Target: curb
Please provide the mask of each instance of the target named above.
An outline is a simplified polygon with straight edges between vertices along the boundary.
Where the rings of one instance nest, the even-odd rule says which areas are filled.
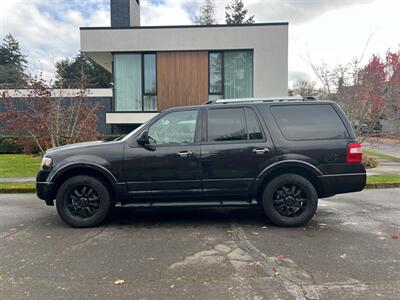
[[[34,188],[3,188],[5,189],[0,189],[0,194],[27,194],[36,193],[36,189]]]
[[[365,189],[375,189],[392,188],[396,188],[400,187],[400,183],[375,183],[373,184],[369,183],[371,184],[366,184]]]

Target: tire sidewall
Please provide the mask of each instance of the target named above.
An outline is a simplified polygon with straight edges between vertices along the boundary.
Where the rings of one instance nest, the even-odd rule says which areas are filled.
[[[318,196],[316,191],[313,185],[310,181],[303,177],[299,175],[295,174],[283,174],[273,179],[269,182],[264,190],[262,198],[263,206],[265,212],[267,216],[272,222],[274,224],[280,226],[294,227],[303,225],[310,221],[314,215],[316,211],[318,204]],[[302,214],[298,217],[290,218],[280,215],[276,210],[273,205],[273,195],[277,189],[284,184],[288,184],[293,183],[299,185],[303,189],[306,194],[307,199],[307,203],[305,208]]]
[[[79,175],[81,176],[76,176],[69,179],[62,184],[57,193],[56,200],[56,207],[59,215],[64,222],[73,227],[82,228],[93,227],[98,225],[102,223],[107,216],[110,210],[111,202],[110,196],[105,184],[96,178],[89,176]],[[100,206],[97,212],[91,217],[84,219],[79,218],[75,216],[71,213],[67,207],[67,195],[73,188],[83,184],[87,185],[95,190],[100,200]]]

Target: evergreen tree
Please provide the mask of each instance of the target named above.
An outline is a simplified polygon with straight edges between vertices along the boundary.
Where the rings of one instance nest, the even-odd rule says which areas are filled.
[[[84,53],[79,53],[75,58],[71,59],[65,59],[56,63],[56,77],[55,86],[59,88],[79,88],[82,76],[83,74],[86,80],[88,88],[107,88],[111,87],[111,73],[106,70],[100,66],[91,59]]]
[[[255,23],[255,19],[254,21],[255,16],[247,17],[248,10],[244,8],[244,5],[242,0],[232,0],[225,8],[225,15],[226,23],[229,24],[251,24]]]
[[[26,75],[25,73],[27,66],[26,56],[22,54],[19,43],[12,35],[13,34],[9,34],[4,37],[2,44],[0,46],[0,88],[20,88],[25,86],[26,79]]]
[[[216,15],[215,17],[216,12],[216,8],[214,0],[205,0],[203,4],[200,9],[200,13],[195,19],[195,23],[200,25],[204,25],[217,24]]]

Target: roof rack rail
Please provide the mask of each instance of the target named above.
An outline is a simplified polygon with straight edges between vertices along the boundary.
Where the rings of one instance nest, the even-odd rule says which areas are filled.
[[[309,96],[302,97],[304,96],[284,96],[282,97],[270,97],[248,98],[226,99],[219,99],[207,101],[205,104],[232,104],[245,102],[250,103],[274,102],[288,102],[309,101],[313,101],[317,100],[313,97]]]

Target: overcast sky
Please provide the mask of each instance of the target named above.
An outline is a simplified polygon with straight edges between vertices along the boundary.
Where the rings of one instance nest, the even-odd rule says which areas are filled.
[[[329,64],[347,63],[354,57],[361,57],[368,40],[369,42],[364,55],[365,63],[373,53],[382,55],[389,49],[400,50],[400,0],[243,0],[250,14],[255,14],[257,22],[266,22],[289,21],[289,82],[298,79],[314,79],[309,63],[309,56],[314,63],[325,62]],[[109,7],[109,0],[0,0],[0,37],[11,32],[20,42],[24,53],[28,55],[30,73],[40,70],[50,79],[54,73],[54,62],[60,59],[75,56],[79,49],[79,26],[110,26]],[[191,24],[202,0],[141,0],[142,25],[176,25]],[[224,6],[228,0],[216,0],[219,23],[224,23]]]

